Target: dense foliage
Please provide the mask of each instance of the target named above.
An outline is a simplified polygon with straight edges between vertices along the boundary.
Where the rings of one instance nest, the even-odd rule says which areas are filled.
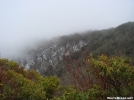
[[[85,67],[88,74],[89,72],[89,76],[87,76],[81,67],[84,67],[82,66],[74,66],[79,64],[72,65],[67,65],[68,73],[74,78],[71,78],[74,83],[75,88],[71,88],[65,92],[61,98],[61,100],[104,100],[108,98],[106,97],[133,97],[134,93],[134,66],[131,65],[129,59],[119,57],[115,57],[109,58],[108,56],[102,55],[97,57],[97,59],[94,59],[91,54],[84,62],[85,62]],[[87,78],[91,81],[87,81],[87,79],[86,78]],[[84,81],[85,84],[81,83]],[[88,82],[87,85],[86,82]],[[84,78],[86,79],[85,81]],[[81,71],[78,71],[79,70]],[[70,90],[71,89],[71,92]]]
[[[56,100],[105,100],[107,96],[108,97],[112,97],[111,96],[115,97],[119,96],[126,97],[132,97],[134,94],[134,66],[131,65],[129,59],[127,59],[119,57],[113,57],[111,58],[107,56],[103,55],[99,56],[95,59],[90,55],[82,62],[78,61],[78,62],[73,63],[73,68],[71,63],[69,64],[71,60],[70,56],[67,61],[69,61],[66,66],[69,75],[72,75],[70,79],[68,79],[73,81],[73,82],[72,86],[59,86],[59,79],[54,76],[44,77],[43,77],[33,70],[24,70],[24,68],[19,66],[16,62],[7,60],[8,59],[0,59],[0,99],[3,100]]]
[[[33,70],[24,70],[24,68],[19,66],[16,62],[7,60],[8,59],[0,59],[0,99],[5,100],[44,100],[52,98],[54,93],[58,87],[59,85],[59,79],[54,76],[47,77],[43,77]]]

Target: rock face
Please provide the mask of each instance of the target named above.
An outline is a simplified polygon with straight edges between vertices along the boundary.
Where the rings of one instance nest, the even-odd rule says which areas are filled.
[[[85,46],[86,42],[81,40],[79,42],[75,43],[76,42],[72,43],[66,43],[63,45],[60,44],[62,43],[57,44],[53,43],[46,48],[47,47],[38,47],[38,49],[37,50],[29,51],[31,52],[26,54],[27,56],[17,62],[21,63],[19,64],[23,66],[24,66],[26,70],[30,69],[34,69],[38,72],[43,75],[45,75],[45,73],[49,70],[54,70],[61,69],[59,68],[64,66],[60,65],[60,62],[62,62],[64,56],[67,56],[71,54],[69,53],[72,53],[80,51],[83,46]],[[44,48],[46,49],[41,49]]]

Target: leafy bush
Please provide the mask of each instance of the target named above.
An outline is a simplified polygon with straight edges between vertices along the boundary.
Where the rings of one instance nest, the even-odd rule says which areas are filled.
[[[114,57],[110,58],[104,55],[98,56],[98,59],[94,59],[91,54],[88,59],[86,61],[87,66],[86,67],[88,68],[88,72],[92,74],[94,77],[95,84],[98,84],[101,88],[103,90],[108,92],[106,93],[109,93],[110,94],[105,96],[130,96],[134,95],[134,66],[131,66],[129,60],[124,58],[124,59],[120,57]]]
[[[7,59],[0,59],[0,99],[5,100],[39,100],[44,100],[52,98],[54,93],[58,87],[59,85],[59,79],[57,77],[53,76],[47,77],[43,77],[33,70],[24,70],[24,68],[19,66],[16,62],[12,61],[10,61]]]
[[[42,79],[42,83],[44,91],[46,91],[46,97],[49,98],[53,98],[54,94],[58,88],[59,84],[59,82],[60,82],[58,78],[54,76],[48,76],[50,77],[46,77]]]
[[[87,69],[87,73],[89,73],[90,77],[87,77],[91,79],[88,79],[93,81],[88,83],[91,84],[89,88],[89,85],[83,85],[82,90],[80,86],[76,88],[75,93],[74,90],[68,93],[64,93],[60,100],[70,100],[68,99],[77,100],[105,100],[107,96],[108,97],[126,96],[124,97],[133,96],[134,94],[134,66],[131,65],[129,59],[119,57],[115,57],[109,58],[110,57],[103,55],[97,57],[99,58],[95,59],[93,58],[91,54],[84,62],[85,62],[85,66],[82,66],[87,68],[84,69]],[[69,73],[73,76],[72,80],[81,80],[74,83],[74,86],[81,81],[82,81],[81,77],[79,77],[79,76],[87,75],[82,72],[82,69],[83,68],[79,69],[80,71],[78,71],[77,65],[79,65],[77,61],[77,64],[73,65],[67,65],[67,69]],[[70,66],[74,66],[75,68],[71,69],[73,68]],[[84,90],[85,88],[86,90],[86,91]],[[87,76],[83,76],[85,77]],[[86,82],[85,80],[84,82]]]

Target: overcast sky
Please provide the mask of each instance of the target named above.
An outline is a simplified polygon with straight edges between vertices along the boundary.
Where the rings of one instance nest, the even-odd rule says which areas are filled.
[[[9,57],[18,55],[18,52],[25,47],[25,45],[43,38],[49,39],[53,37],[77,32],[98,29],[104,29],[106,28],[115,27],[123,23],[130,21],[134,21],[134,0],[0,0],[0,47],[1,57]]]

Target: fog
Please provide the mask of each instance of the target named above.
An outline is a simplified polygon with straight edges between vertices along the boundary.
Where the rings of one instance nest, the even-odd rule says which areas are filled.
[[[72,33],[90,30],[99,29],[104,29],[112,27],[115,27],[123,23],[130,21],[134,21],[134,0],[80,0],[0,0],[0,56],[6,58],[10,58],[19,56],[20,52],[25,48],[31,44],[33,44],[37,41],[41,39],[50,39],[54,37]]]

